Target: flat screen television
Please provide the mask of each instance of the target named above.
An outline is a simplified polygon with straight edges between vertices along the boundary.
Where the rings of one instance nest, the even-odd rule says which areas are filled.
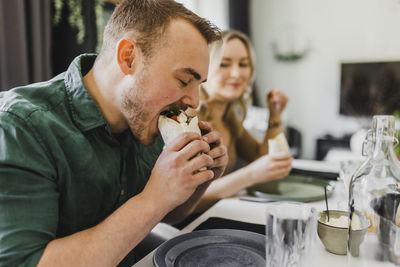
[[[359,117],[369,117],[373,115],[393,114],[396,111],[400,111],[400,61],[391,61],[389,62],[371,62],[341,63],[340,101],[340,114],[345,115]]]

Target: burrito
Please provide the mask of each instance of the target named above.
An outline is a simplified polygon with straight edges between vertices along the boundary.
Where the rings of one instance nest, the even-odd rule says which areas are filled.
[[[189,116],[183,111],[174,105],[166,111],[164,111],[160,114],[158,122],[158,127],[165,144],[167,145],[180,134],[186,132],[195,132],[201,136],[201,132],[198,123],[198,117],[196,116],[193,117]],[[208,168],[204,167],[197,171],[203,171]]]
[[[172,106],[169,110],[162,112],[159,117],[158,124],[159,129],[165,144],[167,145],[180,134],[186,132],[194,132],[200,135],[202,134],[198,125],[198,116],[193,117],[186,115],[184,111],[180,110],[175,106]]]
[[[290,152],[289,150],[289,146],[286,138],[284,134],[283,133],[279,133],[275,138],[271,139],[268,140],[268,146],[269,154],[275,154],[281,152]]]

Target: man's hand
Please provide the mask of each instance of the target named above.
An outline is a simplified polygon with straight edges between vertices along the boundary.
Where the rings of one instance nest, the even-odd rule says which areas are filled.
[[[266,100],[267,106],[270,111],[270,114],[275,115],[280,115],[285,108],[288,101],[288,97],[282,92],[278,90],[274,89],[271,89],[267,95]]]
[[[159,199],[159,203],[170,210],[186,201],[195,191],[198,186],[208,181],[214,177],[214,172],[210,170],[215,164],[213,158],[209,155],[210,147],[208,143],[202,140],[202,137],[195,133],[187,132],[182,134],[169,144],[160,155],[153,169],[149,180],[143,192]],[[205,166],[209,169],[202,171],[197,171]]]
[[[219,132],[213,131],[209,123],[203,121],[199,121],[199,126],[202,132],[202,136],[203,140],[207,142],[210,146],[210,150],[208,154],[214,161],[210,168],[214,173],[214,179],[219,178],[224,173],[226,166],[228,162],[228,158],[227,149],[223,143],[222,138]]]

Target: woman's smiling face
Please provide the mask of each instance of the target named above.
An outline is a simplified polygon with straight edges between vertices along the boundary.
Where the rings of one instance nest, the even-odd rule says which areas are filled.
[[[244,43],[238,38],[234,38],[227,41],[223,52],[223,56],[219,67],[216,72],[209,77],[206,88],[211,98],[218,100],[230,102],[241,97],[249,84],[252,72],[248,50]]]

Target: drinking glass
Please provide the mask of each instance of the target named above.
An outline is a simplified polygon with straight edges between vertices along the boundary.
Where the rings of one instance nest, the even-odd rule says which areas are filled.
[[[317,214],[316,210],[307,204],[298,202],[278,202],[267,204],[266,211],[266,267],[294,267],[309,266],[313,252],[313,245],[315,242],[316,236]]]
[[[346,205],[347,205],[349,189],[349,184],[352,176],[362,163],[362,161],[360,160],[345,160],[340,162],[339,180],[341,180],[343,184],[344,188],[344,192],[342,192],[343,197],[346,201]]]

